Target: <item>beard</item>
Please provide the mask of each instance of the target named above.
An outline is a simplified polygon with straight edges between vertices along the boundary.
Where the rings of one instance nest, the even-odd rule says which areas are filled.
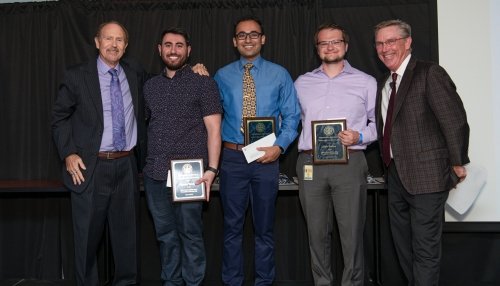
[[[331,57],[333,56],[323,56],[323,58],[321,59],[323,63],[330,64],[335,64],[343,61],[344,60],[344,56],[337,56]]]
[[[178,61],[173,62],[168,59],[168,58],[164,61],[166,66],[169,70],[176,71],[182,68],[187,62],[188,58],[186,57],[180,57]],[[167,57],[169,56],[171,55],[167,55]]]

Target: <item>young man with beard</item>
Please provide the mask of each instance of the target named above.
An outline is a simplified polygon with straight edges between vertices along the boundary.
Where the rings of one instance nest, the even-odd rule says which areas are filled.
[[[364,285],[364,264],[363,235],[365,219],[367,188],[366,180],[368,169],[363,150],[369,144],[377,139],[375,115],[376,82],[374,78],[352,67],[344,58],[348,49],[349,37],[344,28],[336,24],[325,24],[318,27],[314,38],[317,53],[322,62],[320,67],[299,77],[295,83],[301,108],[302,131],[298,143],[299,155],[296,168],[299,179],[299,197],[307,224],[313,277],[316,285],[332,285],[334,281],[331,265],[331,258],[333,219],[333,211],[337,220],[344,261],[344,269],[341,282],[343,286]],[[332,119],[345,118],[347,129],[339,133],[340,142],[348,148],[348,164],[331,164],[313,165],[311,121]]]
[[[205,273],[206,260],[202,230],[202,201],[174,203],[172,199],[172,189],[167,182],[172,159],[193,159],[202,158],[206,164],[205,173],[195,184],[205,183],[208,201],[210,193],[210,188],[216,176],[221,146],[220,128],[222,108],[220,104],[218,88],[214,80],[208,77],[195,74],[187,63],[191,49],[188,33],[178,28],[171,28],[163,31],[158,48],[160,56],[166,66],[163,73],[147,81],[144,87],[144,93],[146,109],[146,117],[149,121],[148,130],[148,151],[144,173],[144,183],[148,206],[153,218],[157,237],[160,247],[161,269],[161,278],[163,285],[202,285]]]

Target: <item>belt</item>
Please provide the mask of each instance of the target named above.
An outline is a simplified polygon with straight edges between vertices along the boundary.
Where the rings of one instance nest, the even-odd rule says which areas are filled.
[[[364,150],[360,149],[348,149],[348,152],[349,154],[362,151]],[[311,155],[313,154],[312,150],[302,150],[301,152],[306,154]]]
[[[226,148],[239,151],[242,151],[242,148],[246,146],[242,144],[238,144],[229,142],[223,142],[223,147]]]
[[[128,156],[133,152],[131,151],[107,151],[103,152],[98,152],[98,158],[102,159],[106,159],[109,160],[122,158]]]

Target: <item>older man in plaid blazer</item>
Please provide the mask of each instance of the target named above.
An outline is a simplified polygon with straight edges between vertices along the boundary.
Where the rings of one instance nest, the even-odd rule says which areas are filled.
[[[391,72],[379,82],[376,105],[377,125],[380,145],[387,171],[390,224],[394,242],[400,263],[410,285],[438,285],[441,253],[441,237],[445,203],[448,196],[448,191],[466,177],[466,171],[463,165],[469,163],[468,152],[469,128],[464,107],[453,82],[444,69],[437,64],[418,60],[411,56],[411,27],[405,22],[398,20],[388,20],[375,26],[375,45],[379,58]]]

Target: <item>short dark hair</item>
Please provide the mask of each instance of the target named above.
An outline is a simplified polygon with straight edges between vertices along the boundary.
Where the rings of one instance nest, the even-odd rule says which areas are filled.
[[[251,15],[247,15],[238,19],[235,23],[233,29],[233,36],[237,35],[236,34],[236,29],[238,25],[242,22],[249,21],[253,21],[257,23],[260,27],[261,31],[260,30],[261,35],[264,35],[264,28],[260,19],[255,16]]]
[[[161,34],[161,36],[159,40],[159,43],[161,46],[163,38],[166,34],[174,34],[183,36],[186,42],[186,46],[190,46],[190,38],[188,33],[184,29],[177,27],[172,27],[165,29]]]
[[[342,26],[335,23],[324,23],[317,27],[314,37],[314,45],[317,45],[318,43],[318,34],[323,30],[331,29],[332,30],[339,30],[342,32],[342,36],[344,43],[348,44],[350,39],[348,34],[345,29]]]
[[[127,29],[119,22],[115,20],[109,20],[111,21],[104,22],[100,24],[97,30],[95,37],[98,38],[101,36],[102,29],[107,25],[110,24],[115,24],[121,27],[121,28],[124,32],[125,36],[125,43],[128,43],[128,39],[129,37]]]

